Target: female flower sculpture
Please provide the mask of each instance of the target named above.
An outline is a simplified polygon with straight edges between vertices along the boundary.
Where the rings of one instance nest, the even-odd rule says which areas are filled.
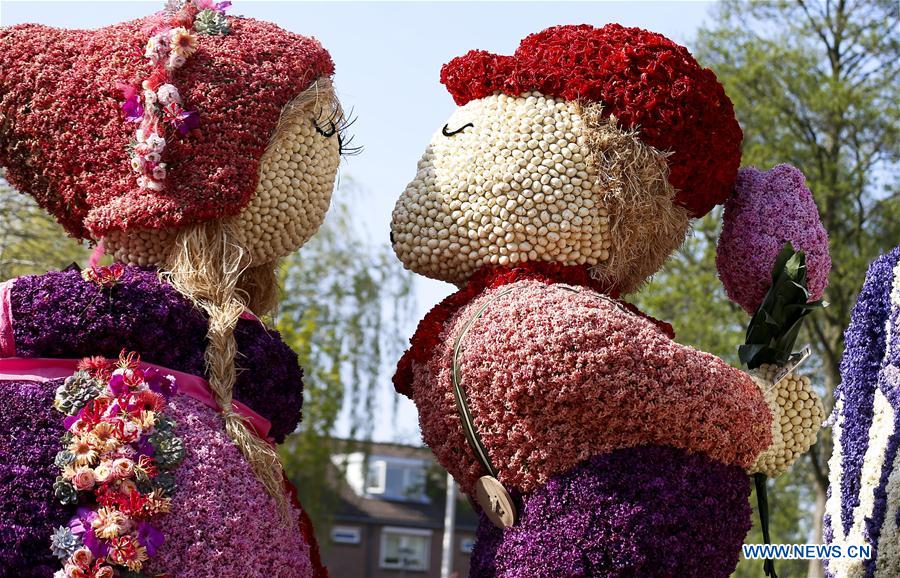
[[[101,242],[124,264],[19,278],[0,286],[0,516],[4,521],[0,551],[0,576],[110,577],[114,576],[285,577],[324,575],[311,526],[285,480],[273,446],[298,426],[302,401],[302,373],[294,353],[255,317],[270,310],[276,290],[275,261],[301,246],[319,227],[329,206],[341,150],[342,111],[331,86],[332,60],[318,41],[289,33],[268,23],[225,15],[229,3],[192,0],[150,17],[90,31],[23,25],[0,30],[0,159],[10,181],[56,217],[73,237]]]
[[[900,571],[900,246],[875,260],[870,266],[852,314],[851,323],[845,334],[846,347],[841,366],[842,382],[835,392],[835,404],[832,416],[834,448],[829,464],[830,485],[825,518],[825,537],[827,542],[844,547],[865,544],[871,546],[871,557],[866,560],[841,559],[828,561],[828,576],[840,578],[862,577],[883,578],[897,576]]]
[[[702,216],[732,193],[740,161],[741,132],[728,99],[711,71],[701,68],[686,50],[656,33],[614,25],[598,28],[584,25],[554,27],[525,38],[512,57],[473,51],[445,65],[440,77],[459,106],[425,151],[416,176],[397,202],[391,227],[395,252],[408,269],[461,287],[423,318],[395,374],[395,388],[416,401],[425,443],[483,510],[471,567],[472,576],[728,576],[736,565],[741,543],[750,526],[749,473],[779,474],[813,441],[819,424],[810,410],[797,424],[777,419],[802,397],[821,408],[807,384],[788,377],[776,386],[734,368],[713,356],[676,343],[670,326],[640,313],[617,296],[636,290],[683,241],[691,218]],[[770,274],[780,245],[764,265]]]

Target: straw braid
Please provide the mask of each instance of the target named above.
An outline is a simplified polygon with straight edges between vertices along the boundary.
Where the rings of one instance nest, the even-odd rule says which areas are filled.
[[[257,477],[276,502],[285,520],[290,520],[290,507],[284,492],[282,467],[274,448],[251,431],[245,419],[233,410],[232,401],[236,377],[235,358],[237,351],[234,329],[249,300],[248,295],[237,286],[247,266],[247,253],[234,241],[238,238],[232,224],[228,222],[215,221],[186,228],[180,232],[162,277],[207,313],[209,318],[208,343],[205,356],[210,387],[221,410],[227,435],[233,440],[252,467]]]

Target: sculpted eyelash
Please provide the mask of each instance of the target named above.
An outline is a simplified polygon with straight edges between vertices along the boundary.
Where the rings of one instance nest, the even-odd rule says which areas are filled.
[[[445,125],[442,129],[442,134],[446,137],[450,137],[459,133],[469,127],[474,127],[474,124],[470,122],[466,124],[455,130],[451,131],[448,130],[449,125]]]
[[[362,146],[352,146],[354,135],[348,135],[348,129],[356,122],[357,118],[351,109],[348,115],[344,116],[336,109],[332,114],[323,124],[320,120],[313,123],[316,131],[323,136],[327,138],[337,135],[339,146],[339,153],[343,156],[352,156],[358,154],[362,151]]]

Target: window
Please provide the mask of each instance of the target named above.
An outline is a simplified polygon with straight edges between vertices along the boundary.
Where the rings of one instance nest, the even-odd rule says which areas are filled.
[[[370,494],[381,494],[385,493],[387,463],[383,460],[371,460],[368,465],[366,484],[366,492]]]
[[[426,465],[424,461],[417,459],[396,458],[390,457],[373,457],[369,460],[364,493],[370,496],[377,495],[387,499],[423,502],[428,503],[428,498],[425,492],[426,488]]]
[[[385,495],[393,498],[414,500],[418,501],[424,497],[425,487],[425,474],[424,467],[420,464],[395,464],[389,463],[387,469]]]
[[[429,557],[431,546],[432,531],[412,528],[392,527],[386,527],[382,529],[380,558],[380,567],[387,569],[393,569],[429,571]]]
[[[331,538],[333,542],[344,544],[359,544],[361,540],[361,531],[359,527],[347,526],[334,526],[331,531]]]
[[[473,550],[474,546],[474,539],[470,537],[462,538],[460,542],[460,551],[465,554],[471,554]]]

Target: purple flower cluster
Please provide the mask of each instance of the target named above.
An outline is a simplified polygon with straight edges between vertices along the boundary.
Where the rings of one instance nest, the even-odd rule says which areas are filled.
[[[73,268],[63,271],[19,278],[14,285],[11,298],[17,356],[28,357],[79,358],[97,355],[117,359],[122,349],[139,352],[143,360],[188,373],[203,374],[207,324],[203,315],[171,286],[161,283],[155,272],[128,266],[116,285],[107,289],[83,279],[79,270]]]
[[[841,384],[835,389],[835,400],[841,399],[843,406],[843,430],[840,439],[842,451],[840,488],[831,491],[841,491],[841,523],[846,533],[852,524],[854,509],[859,505],[861,486],[861,471],[869,440],[868,435],[873,417],[874,394],[877,387],[878,375],[886,350],[885,328],[891,312],[890,296],[894,268],[900,260],[900,247],[875,260],[869,267],[864,285],[859,295],[851,316],[851,322],[845,333],[845,350],[841,363]]]
[[[749,503],[750,481],[741,467],[724,465],[702,455],[664,446],[646,446],[624,449],[590,459],[529,494],[514,496],[520,516],[516,526],[503,530],[495,528],[482,513],[469,575],[475,577],[527,578],[536,576],[597,577],[655,576],[660,578],[690,576],[727,578],[737,565],[741,544],[751,524]]]
[[[172,287],[160,281],[155,271],[127,266],[122,276],[114,286],[106,288],[84,280],[77,269],[19,278],[15,283],[11,297],[17,355],[24,357],[78,358],[99,355],[116,359],[122,349],[138,352],[145,361],[197,375],[204,375],[207,322],[205,316]],[[271,434],[279,444],[299,423],[302,404],[302,372],[295,353],[281,341],[279,334],[255,320],[241,319],[235,332],[240,353],[236,360],[239,370],[234,396],[272,422]]]
[[[293,432],[300,423],[303,400],[303,372],[296,353],[282,341],[278,332],[265,326],[261,321],[241,318],[235,331],[239,353],[236,360],[238,375],[235,387],[235,397],[255,410],[272,423],[270,434],[277,443],[282,443],[287,435]]]
[[[803,250],[806,255],[808,277],[807,281],[811,301],[820,299],[827,285],[831,265],[827,233],[821,222],[812,194],[806,185],[804,175],[792,165],[783,164],[765,172],[750,167],[739,171],[734,193],[725,204],[723,229],[718,243],[716,263],[720,278],[730,299],[737,303],[752,315],[763,301],[771,283],[772,268],[778,254],[786,242],[791,242],[795,250]]]
[[[296,523],[297,514],[287,523],[280,521],[277,506],[254,475],[250,466],[227,436],[218,413],[188,397],[177,397],[170,400],[171,414],[177,423],[176,433],[183,439],[187,454],[184,461],[175,471],[177,490],[171,513],[159,517],[158,528],[167,537],[157,555],[147,563],[147,574],[165,573],[196,578],[290,578],[313,576],[309,547]]]
[[[47,578],[60,566],[50,549],[50,537],[56,527],[67,523],[74,510],[60,504],[53,496],[53,483],[60,470],[53,463],[64,431],[59,412],[53,409],[54,392],[61,382],[57,380],[45,383],[27,382],[0,382],[0,488],[0,576]]]

